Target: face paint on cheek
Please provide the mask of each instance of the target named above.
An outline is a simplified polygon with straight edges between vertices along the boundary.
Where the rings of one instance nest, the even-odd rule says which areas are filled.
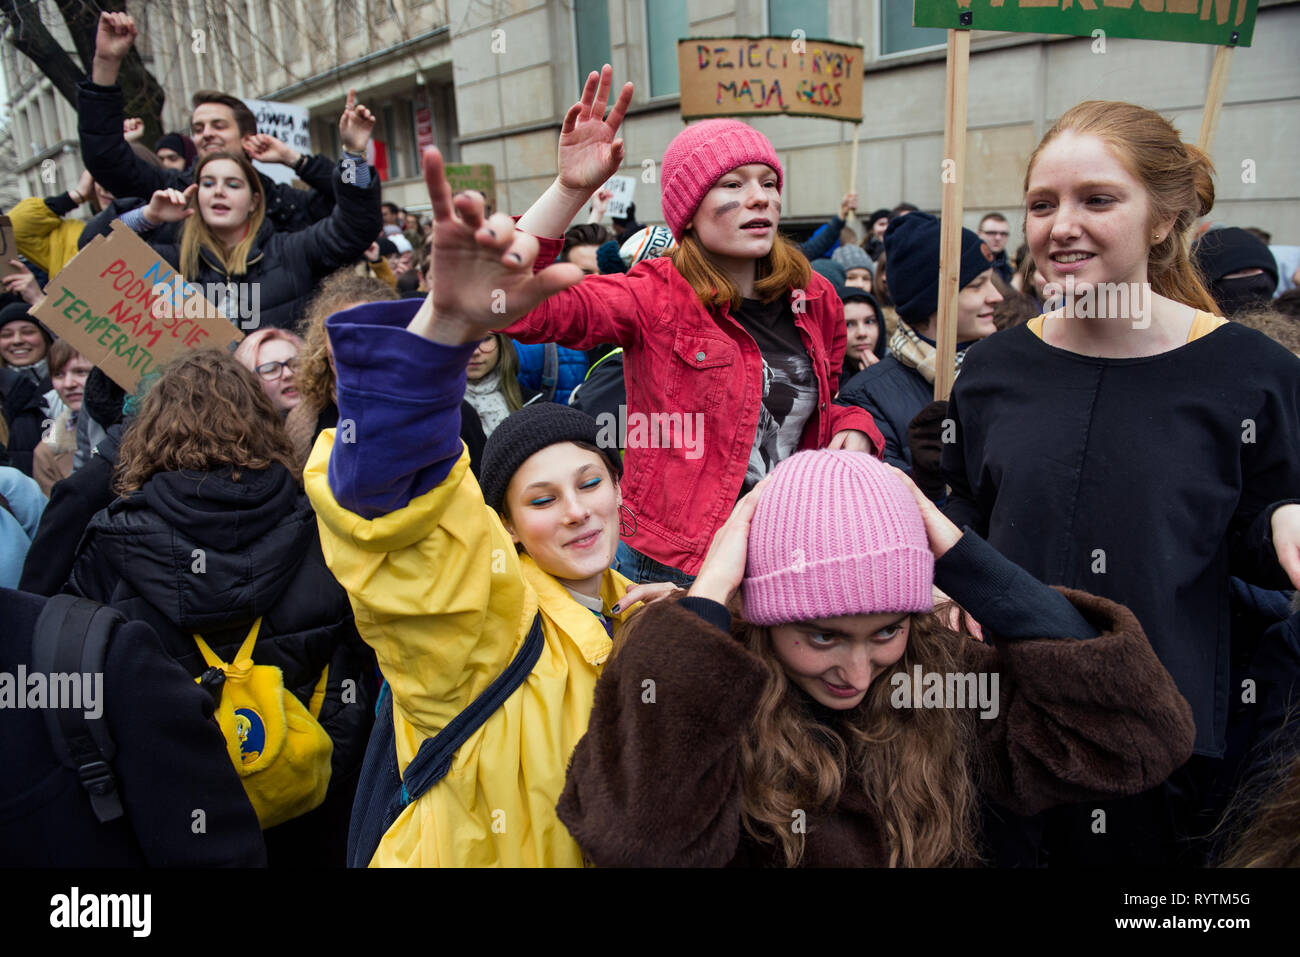
[[[741,205],[738,201],[732,201],[722,205],[717,209],[713,213],[714,218],[719,218],[729,213]]]

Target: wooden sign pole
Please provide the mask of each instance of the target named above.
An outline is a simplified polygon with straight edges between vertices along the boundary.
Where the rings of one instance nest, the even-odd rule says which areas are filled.
[[[957,307],[959,293],[964,174],[966,155],[967,89],[969,69],[970,31],[949,29],[948,33],[945,105],[945,126],[942,194],[940,267],[934,389],[935,399],[948,399],[953,384],[955,359]]]
[[[849,192],[857,194],[859,147],[859,141],[861,126],[861,120],[855,126],[853,136],[851,159],[851,170]],[[859,225],[856,221],[860,215],[855,211],[851,211],[845,224],[852,228]],[[863,40],[860,36],[856,41],[859,48],[863,47]]]
[[[1206,155],[1211,153],[1224,97],[1225,89],[1234,47],[1220,46],[1216,51],[1212,67],[1197,145]]]

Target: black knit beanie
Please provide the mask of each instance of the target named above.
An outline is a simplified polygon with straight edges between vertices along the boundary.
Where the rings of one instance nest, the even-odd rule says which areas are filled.
[[[29,305],[24,301],[19,302],[12,302],[0,308],[0,327],[16,321],[27,321],[37,326],[45,339],[47,347],[52,345],[54,337],[48,328],[29,312]]]
[[[1278,271],[1276,260],[1266,244],[1256,236],[1241,228],[1228,227],[1209,230],[1199,238],[1192,248],[1191,256],[1207,281],[1211,284],[1234,272],[1252,268],[1259,268],[1271,275],[1276,286]]]
[[[938,311],[939,274],[941,238],[940,220],[932,214],[913,212],[893,220],[884,236],[888,290],[900,318],[912,325],[923,324]],[[974,231],[962,228],[959,289],[993,266],[993,253]]]
[[[501,510],[508,484],[519,467],[532,455],[551,445],[563,442],[583,442],[599,448],[616,478],[621,478],[623,470],[618,448],[600,448],[598,442],[598,427],[595,419],[575,408],[550,402],[537,402],[508,415],[489,436],[483,454],[480,484],[486,504],[497,512]]]

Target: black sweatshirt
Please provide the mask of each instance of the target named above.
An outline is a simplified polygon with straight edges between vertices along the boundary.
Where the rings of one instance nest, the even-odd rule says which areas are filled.
[[[1008,558],[1042,581],[1085,590],[1124,604],[1136,614],[1155,650],[1191,704],[1197,722],[1197,754],[1223,754],[1229,695],[1229,575],[1266,587],[1289,587],[1273,552],[1269,524],[1274,507],[1300,494],[1300,360],[1259,333],[1231,322],[1190,343],[1161,355],[1130,359],[1091,358],[1052,347],[1021,325],[973,345],[954,387],[949,414],[957,422],[956,443],[945,446],[943,462],[951,493],[944,511],[956,523],[972,527]]]

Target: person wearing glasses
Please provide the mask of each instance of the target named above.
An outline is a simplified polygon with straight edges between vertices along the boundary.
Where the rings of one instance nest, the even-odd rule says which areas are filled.
[[[1005,283],[1010,284],[1014,271],[1007,255],[1006,249],[1010,235],[1009,223],[1005,216],[998,212],[990,212],[980,219],[978,235],[988,246],[993,255],[993,270]]]
[[[506,417],[536,397],[537,393],[527,389],[519,383],[519,358],[511,340],[501,332],[490,332],[479,343],[472,354],[467,367],[464,400],[477,414],[484,436],[489,436]]]
[[[256,330],[241,342],[235,353],[235,358],[248,369],[256,374],[263,389],[282,420],[302,400],[295,380],[299,367],[299,356],[304,347],[303,339],[290,331],[274,328]]]

